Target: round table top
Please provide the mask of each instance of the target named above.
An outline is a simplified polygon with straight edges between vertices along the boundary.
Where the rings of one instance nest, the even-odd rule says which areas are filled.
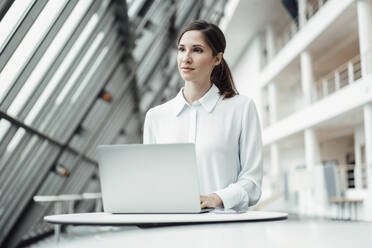
[[[47,222],[57,224],[89,225],[130,225],[153,224],[200,223],[227,222],[258,221],[280,220],[287,219],[288,213],[255,211],[250,211],[239,213],[228,211],[216,211],[214,212],[195,214],[114,214],[101,212],[95,213],[88,213],[68,214],[45,216],[44,219]]]

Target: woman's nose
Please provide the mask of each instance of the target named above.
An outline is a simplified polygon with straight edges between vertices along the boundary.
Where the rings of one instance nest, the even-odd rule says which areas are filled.
[[[192,61],[190,54],[191,53],[186,52],[185,54],[184,52],[183,61],[185,63],[191,63]]]

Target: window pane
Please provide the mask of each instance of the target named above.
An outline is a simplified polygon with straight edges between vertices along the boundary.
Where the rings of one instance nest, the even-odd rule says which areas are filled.
[[[13,2],[13,3],[3,18],[0,23],[0,52],[2,51],[13,33],[14,33],[17,27],[21,22],[31,6],[35,0],[25,0],[21,1],[17,1]]]
[[[82,92],[88,83],[91,79],[91,77],[95,72],[98,68],[98,67],[107,53],[108,51],[108,47],[106,46],[99,55],[94,63],[87,74],[83,81],[80,85],[78,89],[76,90],[74,95],[72,96],[71,103],[72,104],[75,102]]]
[[[30,96],[34,91],[36,87],[40,82],[40,81],[45,75],[45,74],[61,50],[64,46],[70,36],[82,18],[85,12],[92,2],[92,0],[87,0],[83,1],[79,1],[58,33],[53,41],[32,73],[10,106],[8,110],[8,114],[15,116],[19,113]]]
[[[8,120],[0,119],[0,144],[2,140],[5,135],[9,129],[11,125],[10,122],[6,121]]]
[[[48,85],[42,94],[25,119],[25,124],[29,125],[33,122],[35,118],[45,104],[49,97],[60,82],[67,70],[71,64],[76,58],[79,52],[97,25],[99,19],[97,14],[93,15],[73,46],[61,64],[56,72],[53,76]]]
[[[59,1],[49,1],[20,44],[4,68],[0,75],[1,88],[0,89],[0,102],[2,101],[9,89],[16,79],[19,74],[22,70],[27,62],[30,58],[48,31],[51,25],[58,16],[59,13],[66,4],[67,0]]]
[[[10,152],[9,153],[13,152],[14,148],[18,145],[25,133],[25,129],[21,128],[19,128],[15,134],[13,138],[7,147],[6,152]]]
[[[130,5],[128,12],[128,16],[133,19],[134,15],[142,5],[144,1],[142,0],[134,0]]]
[[[88,50],[75,70],[64,88],[56,100],[56,105],[60,105],[72,87],[74,85],[87,64],[91,59],[94,54],[94,53],[102,42],[104,37],[104,33],[100,32],[97,36]]]

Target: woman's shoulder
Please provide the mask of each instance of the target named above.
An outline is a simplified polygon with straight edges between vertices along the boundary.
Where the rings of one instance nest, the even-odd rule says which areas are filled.
[[[238,94],[240,95],[236,95],[230,98],[223,99],[222,102],[227,104],[231,104],[235,106],[241,107],[246,106],[248,106],[253,103],[253,101],[251,97],[244,95],[242,95]]]
[[[153,116],[158,117],[166,115],[168,115],[172,112],[174,111],[175,98],[172,99],[161,104],[153,107],[151,108],[147,111],[147,115],[149,115]]]

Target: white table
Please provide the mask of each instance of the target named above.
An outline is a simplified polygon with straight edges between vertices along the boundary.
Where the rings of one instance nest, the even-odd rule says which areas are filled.
[[[75,201],[84,200],[92,200],[92,199],[96,200],[96,212],[101,211],[102,207],[102,203],[101,198],[102,198],[101,193],[85,193],[81,194],[73,194],[51,195],[37,195],[33,197],[33,201],[43,203],[48,202],[46,203],[53,202],[54,204],[54,211],[55,215],[62,214],[62,203],[67,201],[68,205],[68,213],[71,213],[70,214],[74,212]],[[59,224],[55,224],[54,228],[55,232],[55,236],[56,242],[58,242],[60,234],[61,227]]]
[[[62,235],[62,239],[58,245],[59,248],[72,248],[89,247],[93,248],[110,247],[120,247],[189,248],[204,248],[208,247],[221,248],[231,247],[238,248],[257,247],[270,248],[274,247],[285,248],[302,247],[300,248],[327,247],[348,248],[352,247],[365,248],[372,248],[371,234],[372,226],[371,222],[338,221],[326,219],[302,219],[292,218],[282,221],[288,215],[280,213],[252,211],[241,215],[237,221],[238,215],[229,214],[234,219],[227,222],[218,221],[218,217],[225,220],[226,215],[199,214],[192,218],[198,218],[196,224],[190,223],[192,215],[186,215],[176,218],[188,218],[188,222],[180,225],[176,223],[167,225],[171,216],[166,217],[162,224],[156,225],[126,224],[121,221],[122,215],[113,215],[101,213],[97,214],[82,214],[45,217],[47,221],[54,223],[71,224],[82,224],[95,225],[100,222],[99,226],[71,226],[70,232]],[[52,239],[48,242],[40,248],[54,246]],[[199,218],[205,220],[204,224],[199,224]],[[132,223],[128,217],[125,217],[127,223]],[[107,223],[114,226],[103,226]],[[139,221],[138,214],[135,221]],[[173,215],[172,220],[176,220]],[[155,220],[153,215],[152,220]]]
[[[215,212],[196,214],[122,214],[98,213],[91,213],[69,214],[45,216],[44,220],[50,223],[59,224],[88,225],[132,225],[155,224],[185,224],[229,222],[258,221],[282,220],[287,219],[288,215],[285,213],[274,212],[252,211],[241,213],[236,213],[228,211],[215,211]]]

